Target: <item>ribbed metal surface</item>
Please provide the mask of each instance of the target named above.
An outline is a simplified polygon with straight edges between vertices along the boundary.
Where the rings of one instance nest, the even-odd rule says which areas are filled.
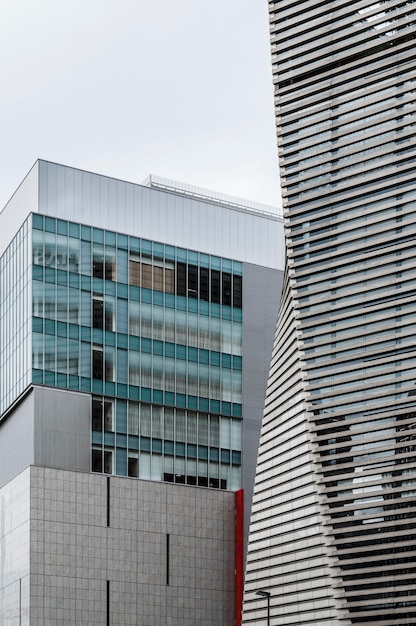
[[[252,593],[257,587],[271,590],[271,624],[377,624],[381,626],[416,624],[416,508],[415,303],[416,289],[415,74],[416,2],[289,2],[270,2],[278,136],[285,212],[288,261],[288,290],[280,314],[260,446],[247,571],[244,624],[253,623],[264,613],[264,603]],[[310,589],[292,601],[289,579],[301,586],[300,539],[294,526],[285,534],[280,526],[286,508],[302,498],[315,499],[317,512],[314,529],[323,541],[309,540],[308,549],[319,554],[322,566],[310,567]],[[300,492],[289,481],[281,459],[286,455],[304,478]],[[309,539],[309,511],[306,505],[298,509],[297,522]],[[284,363],[298,362],[292,377],[285,374]],[[308,452],[303,451],[299,433],[308,438]],[[283,545],[293,558],[282,559]],[[270,490],[264,496],[265,480]]]

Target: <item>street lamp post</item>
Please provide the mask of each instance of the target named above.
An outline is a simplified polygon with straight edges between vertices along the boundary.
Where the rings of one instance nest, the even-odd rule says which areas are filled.
[[[271,593],[267,591],[263,590],[258,590],[257,592],[256,590],[256,595],[267,598],[267,626],[270,626],[270,601]]]

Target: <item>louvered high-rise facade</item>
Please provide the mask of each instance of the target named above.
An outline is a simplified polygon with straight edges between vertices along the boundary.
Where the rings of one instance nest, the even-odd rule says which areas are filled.
[[[416,174],[415,170],[416,2],[339,0],[335,2],[279,0],[269,2],[277,128],[286,229],[287,261],[286,278],[277,327],[258,456],[256,484],[251,520],[243,624],[266,624],[268,600],[271,626],[350,626],[360,624],[406,626],[416,624],[416,336]]]

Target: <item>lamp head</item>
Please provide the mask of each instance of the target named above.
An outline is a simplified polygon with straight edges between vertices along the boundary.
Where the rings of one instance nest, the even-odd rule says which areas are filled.
[[[268,598],[269,597],[271,596],[271,593],[267,591],[263,590],[259,590],[255,592],[256,594],[257,595]]]

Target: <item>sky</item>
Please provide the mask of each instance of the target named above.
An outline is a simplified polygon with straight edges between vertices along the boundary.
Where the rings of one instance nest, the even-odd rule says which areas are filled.
[[[33,164],[39,158],[138,183],[151,174],[277,207],[281,206],[273,107],[273,91],[269,43],[267,0],[58,0],[0,0],[0,207],[4,206]]]

